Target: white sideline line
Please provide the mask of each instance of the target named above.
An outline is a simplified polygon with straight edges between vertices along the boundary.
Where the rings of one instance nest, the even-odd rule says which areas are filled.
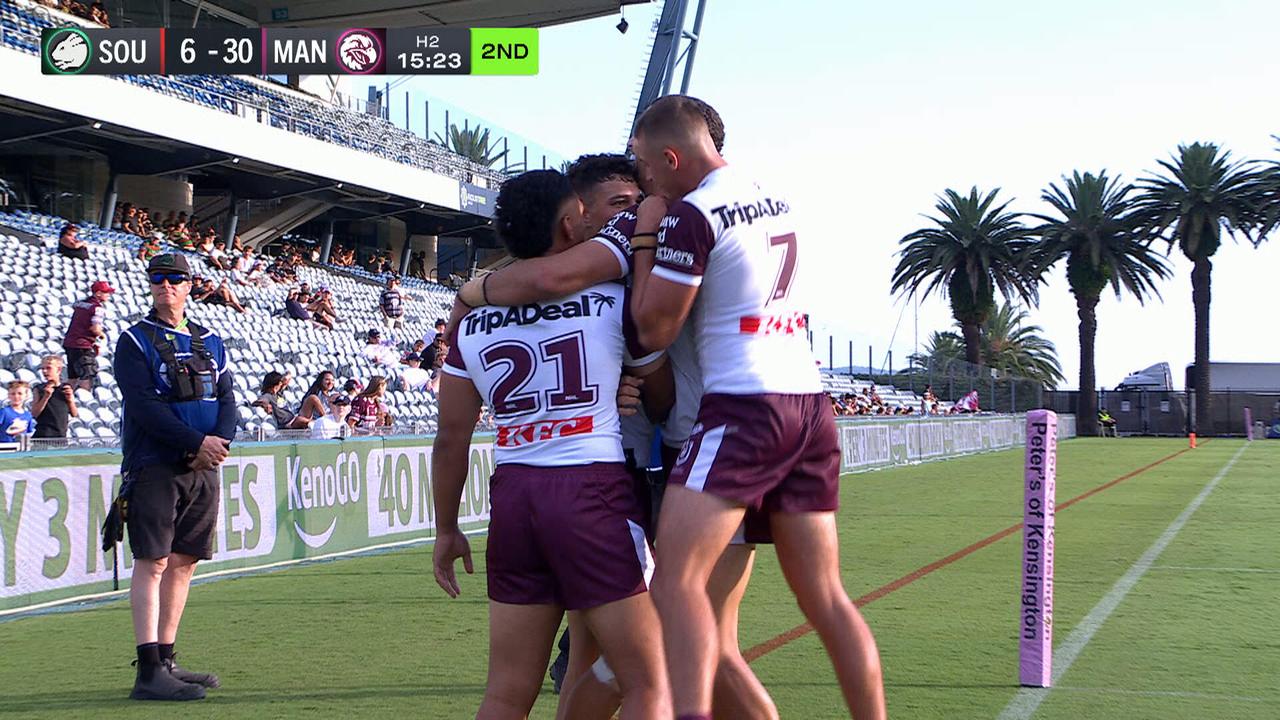
[[[1051,685],[1057,685],[1099,629],[1158,558],[1229,471],[1248,446],[1243,445],[1159,537],[1113,586],[1054,652]],[[1053,688],[1024,688],[1019,690],[1000,714],[996,720],[1029,720]]]
[[[1061,691],[1145,697],[1165,697],[1244,702],[1270,702],[1271,700],[1263,697],[1181,691],[1147,691],[1091,687],[1060,687],[1056,689]]]
[[[1240,573],[1280,574],[1280,569],[1251,568],[1233,567],[1211,567],[1189,566],[1154,566],[1153,570],[1185,571],[1192,572],[1215,572]]]

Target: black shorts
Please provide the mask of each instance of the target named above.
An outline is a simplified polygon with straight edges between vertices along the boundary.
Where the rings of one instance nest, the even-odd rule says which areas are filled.
[[[128,491],[127,527],[133,555],[136,559],[155,560],[177,552],[200,559],[211,559],[220,491],[218,470],[181,471],[169,466],[149,466],[128,475]]]
[[[98,370],[97,352],[93,349],[73,348],[65,348],[67,355],[67,373],[69,379],[84,379],[96,381]]]

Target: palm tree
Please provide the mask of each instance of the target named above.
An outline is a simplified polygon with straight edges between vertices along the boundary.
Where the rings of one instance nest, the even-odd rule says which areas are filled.
[[[1119,178],[1109,178],[1104,170],[1096,174],[1075,172],[1064,179],[1065,190],[1054,183],[1042,192],[1042,199],[1053,207],[1057,216],[1033,214],[1044,223],[1034,230],[1042,239],[1035,251],[1034,273],[1042,273],[1065,257],[1067,264],[1067,278],[1076,301],[1079,320],[1080,367],[1079,372],[1080,395],[1077,410],[1077,427],[1081,436],[1097,435],[1097,386],[1095,360],[1096,309],[1103,291],[1110,285],[1119,299],[1125,289],[1141,303],[1151,295],[1159,295],[1154,280],[1170,277],[1169,267],[1150,248],[1152,238],[1141,230],[1141,218],[1133,212],[1132,185],[1123,184]]]
[[[1012,377],[1034,380],[1044,387],[1053,388],[1065,379],[1052,342],[1045,338],[1041,327],[1029,323],[1030,316],[1025,308],[1005,301],[990,316],[982,329],[983,360],[992,368]]]
[[[982,195],[975,186],[966,197],[948,188],[935,206],[941,217],[927,216],[935,225],[916,230],[901,239],[900,260],[893,274],[893,292],[921,292],[926,296],[938,290],[950,299],[953,315],[963,332],[967,361],[975,365],[981,364],[980,329],[994,308],[995,289],[1007,299],[1016,296],[1032,304],[1038,299],[1036,280],[1023,273],[1031,234],[1017,213],[1006,212],[1008,203],[996,205],[997,189]]]
[[[951,331],[934,331],[927,340],[923,352],[911,355],[907,358],[911,364],[917,368],[936,371],[942,373],[947,373],[954,364],[963,360],[965,353],[964,341],[960,335]]]
[[[437,133],[435,141],[457,154],[486,167],[491,167],[507,155],[507,150],[498,151],[497,144],[490,148],[490,130],[477,125],[473,128],[460,128],[455,124],[451,124],[446,137]]]
[[[1212,263],[1210,259],[1220,248],[1223,230],[1234,239],[1238,234],[1256,244],[1263,238],[1257,233],[1268,229],[1263,214],[1268,191],[1267,172],[1259,169],[1256,163],[1247,161],[1232,162],[1229,152],[1221,150],[1215,143],[1198,143],[1180,146],[1170,161],[1159,161],[1167,174],[1154,174],[1139,181],[1141,193],[1136,200],[1136,212],[1140,213],[1144,223],[1172,246],[1176,243],[1193,265],[1191,276],[1195,317],[1195,360],[1193,384],[1196,395],[1195,426],[1200,433],[1212,431],[1209,366],[1210,352],[1209,319]]]

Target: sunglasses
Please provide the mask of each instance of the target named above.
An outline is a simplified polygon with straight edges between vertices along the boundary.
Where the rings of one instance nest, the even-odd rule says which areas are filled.
[[[171,285],[179,285],[187,282],[191,279],[187,275],[179,273],[151,273],[149,276],[150,283],[154,285],[159,285],[167,281]]]

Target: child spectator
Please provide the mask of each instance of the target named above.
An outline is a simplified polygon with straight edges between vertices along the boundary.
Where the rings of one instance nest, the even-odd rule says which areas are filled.
[[[73,390],[70,384],[61,382],[61,372],[63,368],[63,358],[58,355],[49,355],[42,358],[41,371],[44,381],[33,388],[33,401],[31,412],[35,419],[35,438],[66,438],[69,418],[78,416]]]
[[[5,434],[7,441],[12,442],[16,441],[23,435],[31,436],[35,429],[35,421],[31,414],[26,408],[30,388],[27,382],[19,380],[14,380],[8,384],[8,405],[0,410],[0,428]]]

